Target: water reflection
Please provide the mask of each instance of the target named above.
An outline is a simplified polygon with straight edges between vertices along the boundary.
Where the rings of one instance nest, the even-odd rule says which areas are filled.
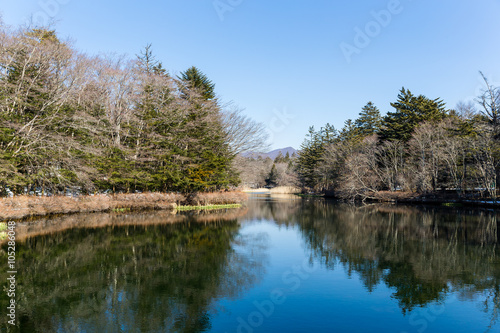
[[[382,283],[394,290],[393,295],[403,313],[434,303],[440,303],[451,293],[457,293],[461,299],[473,300],[488,314],[491,328],[497,323],[500,312],[500,261],[498,257],[499,221],[497,213],[485,210],[426,207],[421,208],[387,205],[355,206],[311,199],[298,201],[288,201],[271,199],[251,201],[250,212],[255,219],[268,219],[287,226],[298,226],[310,252],[331,270],[340,265],[349,275],[358,274],[367,291],[371,292]]]
[[[215,300],[222,298],[235,298],[259,280],[264,272],[265,252],[267,241],[262,235],[240,236],[238,223],[233,219],[213,221],[214,216],[184,216],[179,218],[184,222],[163,224],[151,220],[149,225],[138,224],[145,214],[122,215],[111,217],[116,223],[109,223],[103,227],[76,228],[54,233],[24,238],[17,248],[18,283],[17,294],[19,326],[23,332],[185,332],[201,332],[210,330],[210,315],[216,312]],[[99,215],[76,215],[60,219],[70,225],[78,218],[96,220]],[[5,308],[8,300],[2,295],[0,307]],[[2,331],[7,331],[8,325],[3,321]]]
[[[487,316],[485,328],[497,329],[500,310],[500,259],[498,253],[499,222],[497,213],[482,210],[382,205],[354,206],[313,199],[255,197],[245,209],[223,212],[173,215],[166,212],[148,212],[129,214],[94,214],[59,217],[19,225],[20,241],[17,253],[18,269],[17,312],[23,332],[209,332],[213,326],[234,332],[238,324],[237,316],[249,314],[242,310],[241,302],[253,302],[255,295],[269,295],[268,289],[283,285],[282,276],[269,262],[279,263],[290,253],[304,253],[323,267],[314,274],[326,273],[315,290],[330,291],[339,278],[335,282],[332,272],[345,272],[342,278],[357,276],[362,283],[361,291],[364,296],[385,289],[388,303],[397,304],[400,310],[391,318],[395,321],[415,313],[417,309],[449,303],[451,296],[467,302],[474,302]],[[301,294],[299,314],[315,308],[315,295]],[[265,322],[290,330],[299,329],[277,315]],[[330,293],[318,308],[326,308],[333,302],[340,302]],[[303,319],[306,325],[317,325],[320,320],[311,313]],[[273,230],[270,237],[284,248],[277,249],[263,230]],[[294,295],[290,292],[288,303],[275,311],[294,305]],[[0,306],[5,308],[8,301],[4,292],[0,298]],[[284,231],[288,232],[290,243],[282,242]],[[7,325],[2,317],[1,332],[7,332]],[[304,294],[310,281],[303,281]],[[352,322],[335,324],[353,326]]]

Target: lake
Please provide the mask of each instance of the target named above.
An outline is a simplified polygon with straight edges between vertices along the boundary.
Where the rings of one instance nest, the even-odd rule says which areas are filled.
[[[254,195],[244,208],[207,213],[197,212],[174,214],[167,212],[102,213],[54,217],[18,225],[17,264],[17,305],[18,329],[8,330],[5,315],[1,320],[1,332],[338,332],[500,332],[500,299],[499,214],[486,210],[446,207],[420,207],[385,205],[349,205],[324,200],[282,196],[274,197]],[[6,308],[8,299],[3,292],[0,300],[2,309]],[[7,257],[2,252],[2,259],[6,267]],[[7,279],[2,269],[2,282]]]

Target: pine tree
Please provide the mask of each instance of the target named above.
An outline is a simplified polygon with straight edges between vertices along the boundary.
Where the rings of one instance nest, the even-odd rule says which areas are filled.
[[[316,132],[313,127],[309,127],[309,132],[301,146],[299,155],[296,164],[299,176],[303,184],[308,187],[314,188],[318,182],[318,177],[316,173],[316,168],[321,159],[327,145],[333,143],[338,140],[338,132],[331,124],[325,124],[327,125]]]
[[[389,112],[383,119],[380,134],[382,140],[400,140],[406,142],[410,139],[414,129],[418,124],[424,121],[438,121],[447,116],[447,111],[445,108],[445,103],[439,98],[431,100],[422,95],[415,96],[408,90],[403,87],[398,96],[398,101],[390,105],[397,110],[394,112]]]
[[[272,167],[268,176],[265,180],[267,186],[270,187],[275,187],[277,184],[278,178],[278,174],[275,163],[273,163]]]
[[[358,141],[361,137],[360,133],[354,122],[350,119],[349,119],[345,121],[344,126],[340,132],[339,135],[339,139],[343,141],[347,141],[352,142]]]
[[[282,163],[284,162],[284,158],[281,151],[280,151],[276,158],[274,159],[274,163]]]
[[[210,100],[215,98],[215,90],[214,92],[215,85],[206,75],[197,68],[193,66],[188,69],[184,73],[183,71],[179,77],[181,81],[181,90],[185,90],[185,94],[187,94],[187,91],[195,91],[199,93],[206,100]]]
[[[374,134],[379,131],[382,122],[382,118],[379,110],[370,100],[363,108],[355,122],[355,126],[361,136],[365,137]]]

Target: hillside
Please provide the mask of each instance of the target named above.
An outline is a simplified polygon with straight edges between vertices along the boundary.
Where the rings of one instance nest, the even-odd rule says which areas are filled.
[[[260,157],[264,159],[268,157],[273,160],[278,156],[280,152],[284,157],[288,152],[289,156],[291,156],[295,153],[297,153],[297,150],[292,147],[288,147],[284,148],[276,149],[266,153],[252,152],[243,153],[242,156],[245,157],[257,158]]]

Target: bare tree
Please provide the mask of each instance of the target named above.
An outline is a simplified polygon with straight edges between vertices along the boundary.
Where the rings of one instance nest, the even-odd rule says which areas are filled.
[[[352,199],[362,199],[363,201],[372,197],[374,193],[381,189],[383,181],[383,175],[378,164],[377,157],[377,151],[378,139],[376,135],[372,135],[363,139],[353,152],[347,155],[340,176],[340,180],[338,188],[342,197]]]
[[[98,83],[103,92],[102,101],[106,114],[107,119],[111,125],[113,141],[116,146],[120,146],[122,139],[122,124],[129,121],[132,115],[137,91],[137,83],[134,79],[132,69],[132,62],[126,60],[122,57],[117,58],[113,57],[106,57],[99,62],[99,67],[97,70],[97,77]]]
[[[261,151],[267,149],[269,146],[267,142],[268,136],[265,130],[265,126],[261,123],[255,121],[244,114],[242,109],[230,104],[230,105],[226,107],[222,113],[222,122],[232,153],[236,155],[246,152],[253,151]]]
[[[413,155],[416,163],[415,164],[416,185],[419,192],[424,192],[430,190],[436,190],[438,183],[440,173],[441,155],[440,153],[445,143],[444,137],[446,135],[444,126],[441,124],[436,124],[429,121],[418,126],[415,130],[409,143],[409,149],[414,152]]]
[[[404,157],[405,153],[405,147],[404,143],[398,140],[387,141],[382,144],[377,151],[377,155],[382,167],[382,175],[385,185],[390,191],[394,191],[398,189],[402,189],[405,185],[404,173],[405,169],[405,161]]]
[[[489,118],[494,127],[495,133],[498,134],[498,127],[500,124],[500,87],[496,87],[491,84],[486,77],[481,71],[480,73],[485,83],[486,87],[483,92],[478,98],[477,101],[482,107],[482,113]]]
[[[477,134],[474,139],[470,141],[470,147],[472,155],[474,159],[474,166],[481,190],[487,193],[492,198],[496,198],[497,168],[498,145],[495,138],[495,130],[493,125],[489,124],[480,123],[476,125],[476,132]]]

